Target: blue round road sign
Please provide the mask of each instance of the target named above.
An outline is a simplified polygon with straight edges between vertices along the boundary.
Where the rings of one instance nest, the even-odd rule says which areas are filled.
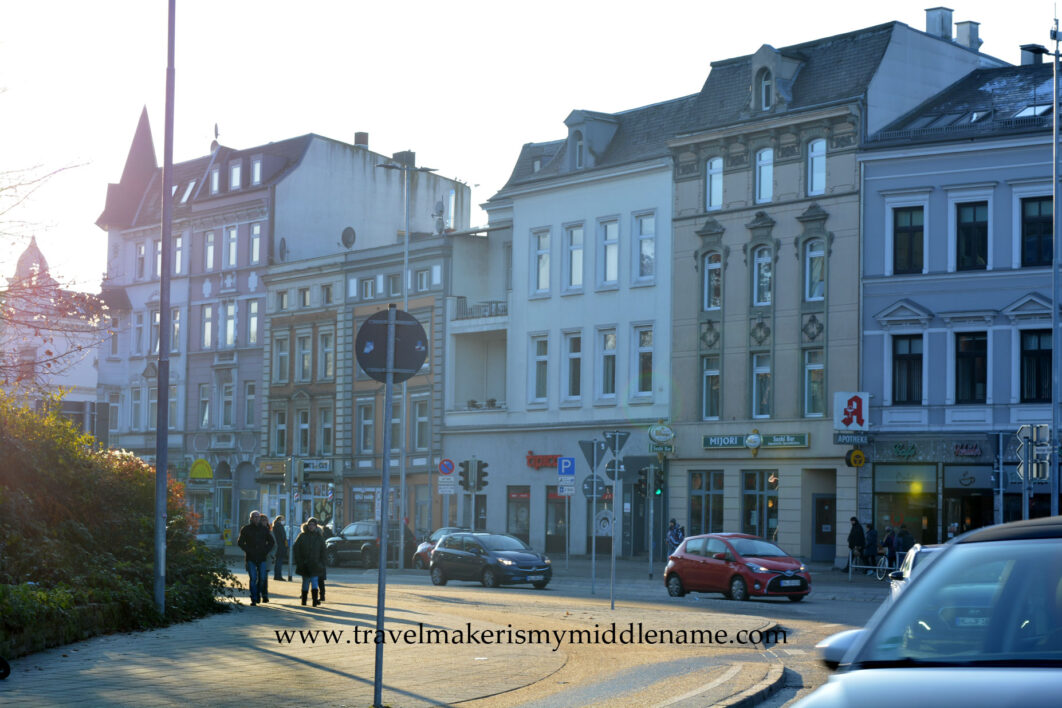
[[[439,464],[439,473],[442,475],[450,475],[454,472],[455,464],[452,460],[448,459],[442,459]]]
[[[392,382],[397,383],[405,381],[418,372],[426,359],[428,351],[427,337],[424,329],[414,317],[405,311],[395,309],[394,365],[392,371]],[[370,377],[381,382],[386,382],[387,373],[386,369],[388,318],[389,310],[382,310],[369,317],[361,326],[356,334],[355,351],[357,362]]]

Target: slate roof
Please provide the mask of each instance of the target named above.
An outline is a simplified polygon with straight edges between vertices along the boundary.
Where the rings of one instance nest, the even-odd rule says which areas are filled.
[[[905,144],[964,140],[1051,130],[1052,115],[1049,110],[1044,115],[1015,118],[1018,112],[1031,105],[1051,106],[1052,100],[1052,65],[1048,63],[975,70],[945,90],[930,98],[871,137],[866,148],[882,148],[892,146],[900,142]]]

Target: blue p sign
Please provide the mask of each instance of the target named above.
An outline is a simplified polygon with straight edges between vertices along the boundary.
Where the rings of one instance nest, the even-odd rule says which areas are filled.
[[[574,478],[575,472],[575,457],[558,457],[558,476],[570,476]]]

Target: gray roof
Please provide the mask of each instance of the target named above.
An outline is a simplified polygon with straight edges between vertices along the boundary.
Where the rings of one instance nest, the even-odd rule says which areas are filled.
[[[884,128],[869,139],[867,148],[886,148],[901,142],[906,144],[963,140],[1051,130],[1052,66],[1048,63],[976,70]],[[1024,117],[1015,117],[1021,110],[1036,104],[1044,108],[1043,114]]]

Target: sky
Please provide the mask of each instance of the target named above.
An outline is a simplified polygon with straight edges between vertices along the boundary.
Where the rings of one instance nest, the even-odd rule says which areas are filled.
[[[505,184],[523,143],[561,139],[567,134],[562,121],[575,109],[616,112],[699,92],[713,61],[750,54],[764,44],[780,47],[895,20],[924,30],[927,0],[882,3],[823,0],[759,0],[748,5],[710,0],[566,0],[445,0],[350,0],[176,0],[174,160],[179,162],[208,154],[216,123],[222,144],[239,149],[313,132],[353,144],[355,131],[369,132],[369,149],[385,154],[414,149],[418,163],[471,186],[473,204],[481,204]],[[148,109],[159,165],[163,158],[168,0],[0,0],[0,213],[5,210],[2,187],[54,173],[17,206],[0,215],[0,279],[12,276],[18,255],[35,236],[56,278],[69,286],[98,293],[105,265],[106,233],[94,225],[104,205],[107,184],[119,180],[141,109]],[[1048,0],[955,0],[953,21],[979,21],[983,52],[1017,65],[1021,43],[1048,44],[1056,5]],[[486,215],[476,207],[471,225],[486,224]]]

